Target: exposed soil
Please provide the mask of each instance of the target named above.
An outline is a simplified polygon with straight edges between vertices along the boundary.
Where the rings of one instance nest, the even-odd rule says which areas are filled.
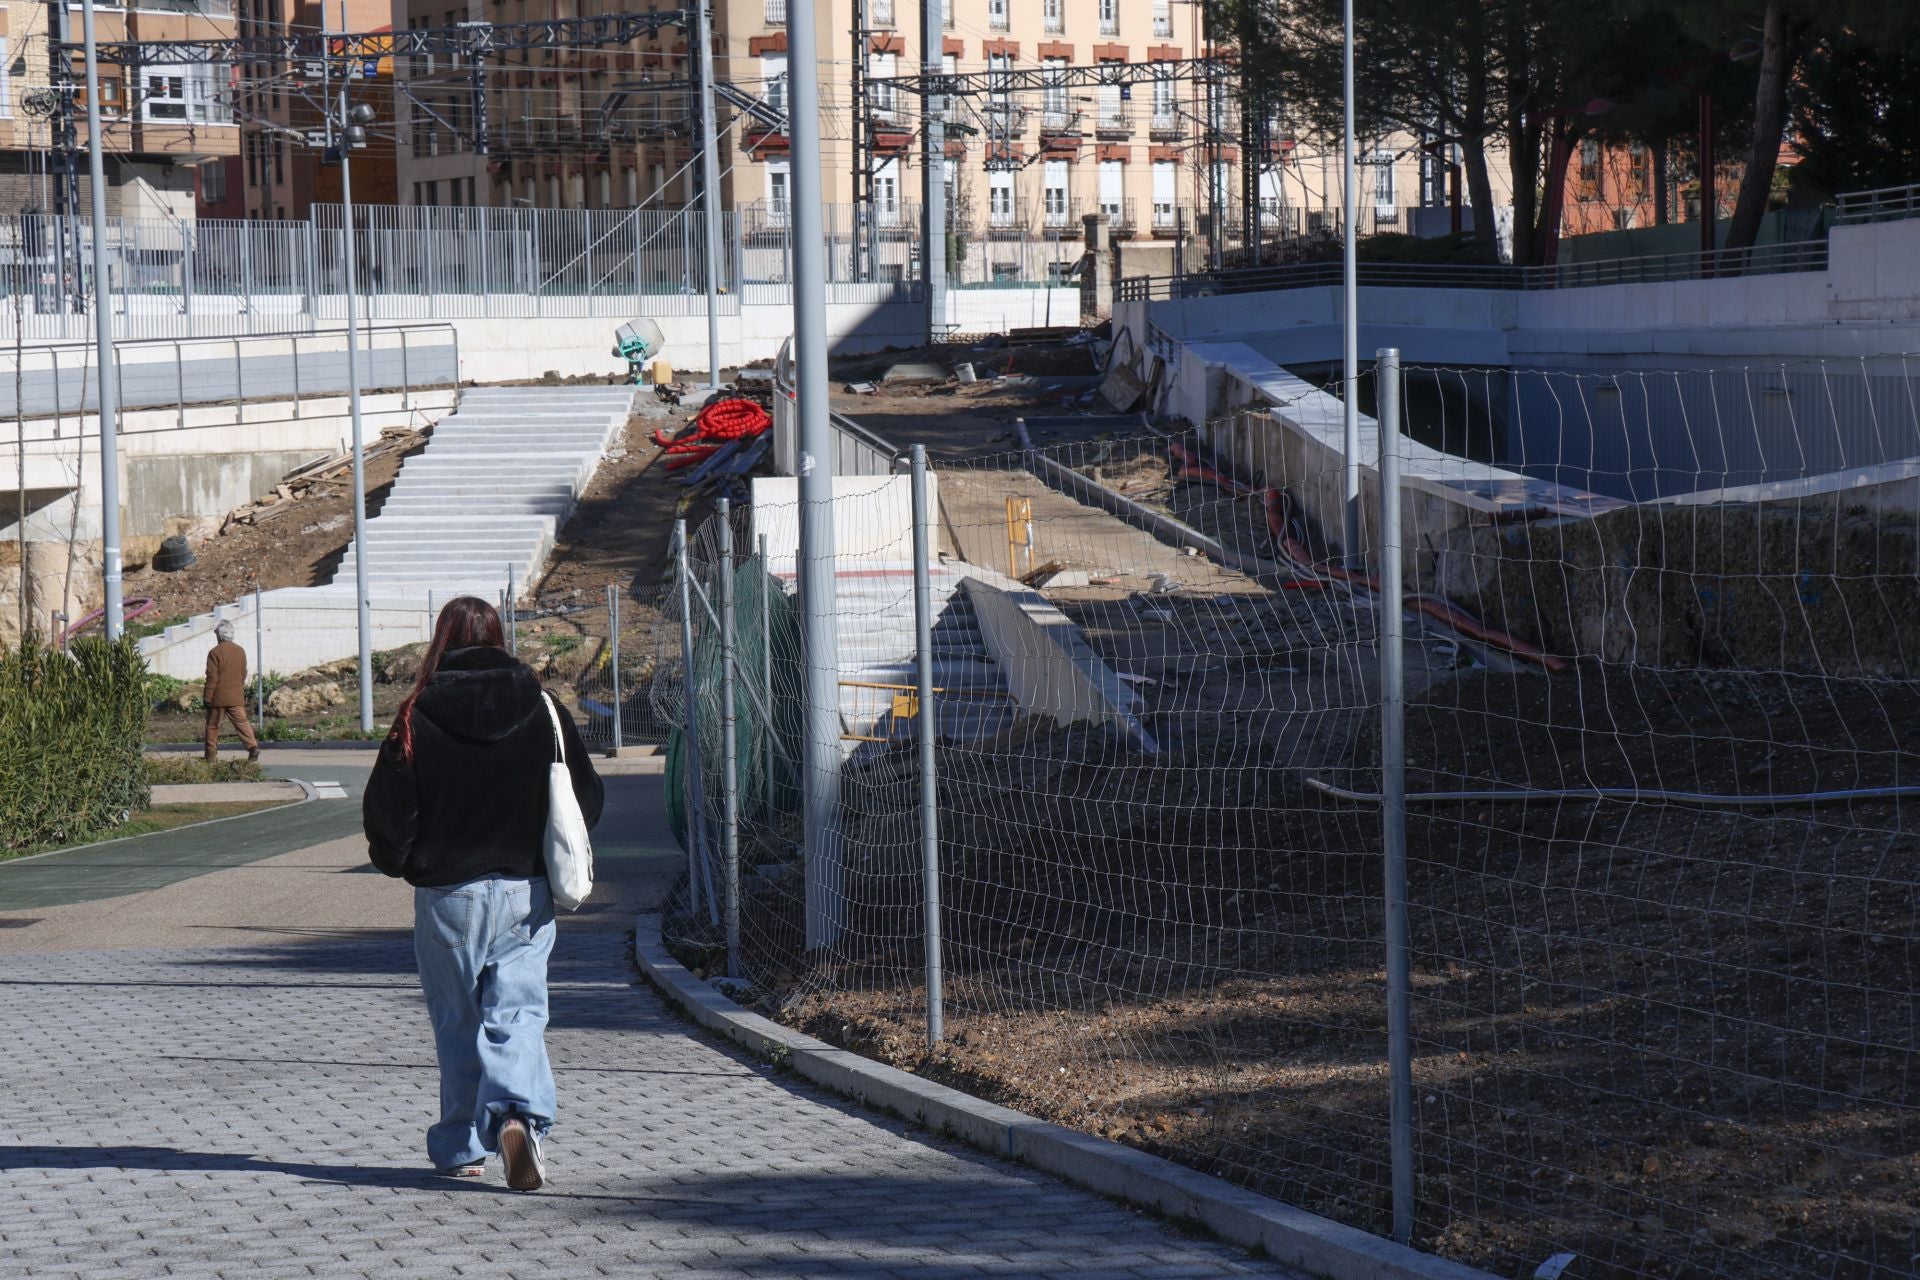
[[[1633,788],[1639,799],[1565,798],[1522,803],[1415,801],[1407,821],[1418,1245],[1505,1275],[1525,1276],[1553,1253],[1573,1252],[1568,1279],[1908,1276],[1920,1254],[1920,871],[1913,799],[1737,807],[1656,795],[1761,796],[1920,784],[1920,688],[1904,678],[1653,669],[1586,657],[1555,676],[1498,662],[1446,632],[1417,632],[1409,649],[1408,790]],[[744,906],[747,968],[768,1011],[814,1034],[976,1094],[1147,1149],[1381,1233],[1389,1211],[1380,811],[1330,798],[1308,779],[1370,793],[1378,787],[1378,657],[1371,610],[1321,589],[1138,594],[1095,588],[1049,593],[1114,669],[1138,678],[1155,757],[1101,732],[1028,723],[991,741],[943,744],[939,792],[949,1041],[925,1051],[916,773],[910,749],[865,756],[847,777],[846,933],[826,954],[802,947],[803,875],[786,861],[798,835],[787,820],[751,829]],[[1257,511],[1196,485],[1173,485],[1162,461],[1111,449],[1101,475],[1213,532],[1256,529]]]
[[[256,580],[262,590],[322,585],[330,581],[352,538],[352,487],[347,478],[316,484],[284,513],[258,525],[232,524],[226,530],[189,538],[196,564],[179,572],[161,572],[148,566],[126,572],[124,590],[126,597],[151,597],[157,604],[139,622],[151,626],[200,614],[250,593]],[[423,449],[424,442],[410,450],[369,459],[366,466],[368,516],[378,513],[404,460]]]

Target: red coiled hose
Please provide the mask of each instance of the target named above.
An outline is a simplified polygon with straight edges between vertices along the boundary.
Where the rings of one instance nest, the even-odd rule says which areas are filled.
[[[703,449],[708,451],[720,444],[761,434],[772,424],[766,409],[754,401],[740,398],[730,398],[713,402],[698,412],[689,429],[677,436],[669,437],[657,430],[653,436],[654,443],[671,454],[690,454]]]

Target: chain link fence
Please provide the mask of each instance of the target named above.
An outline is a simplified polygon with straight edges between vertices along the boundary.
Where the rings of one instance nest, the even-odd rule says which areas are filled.
[[[806,772],[792,508],[764,507],[691,532],[681,580],[663,602],[651,704],[674,738],[669,780],[691,866],[668,935],[771,1015],[841,1045],[1503,1276],[1894,1278],[1920,1259],[1920,1166],[1915,1162],[1920,759],[1920,583],[1910,378],[1834,366],[1798,383],[1767,370],[1723,377],[1417,369],[1355,387],[1362,437],[1357,545],[1346,546],[1338,386],[1172,435],[1033,421],[1022,451],[932,472],[931,526],[916,553],[903,476],[865,478],[835,499],[841,752]],[[1814,429],[1848,474],[1791,477],[1782,442]],[[1784,388],[1791,433],[1767,425],[1767,387]],[[1405,426],[1380,467],[1375,414]],[[810,841],[802,801],[838,793]],[[931,785],[918,735],[932,726]]]

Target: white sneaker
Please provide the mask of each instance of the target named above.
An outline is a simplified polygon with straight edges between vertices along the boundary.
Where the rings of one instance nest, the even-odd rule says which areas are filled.
[[[505,1167],[507,1185],[514,1190],[531,1191],[542,1189],[547,1179],[537,1135],[526,1120],[518,1116],[511,1116],[502,1123],[499,1133],[499,1147]]]

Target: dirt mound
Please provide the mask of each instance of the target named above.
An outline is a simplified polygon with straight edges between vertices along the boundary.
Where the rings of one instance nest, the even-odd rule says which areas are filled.
[[[1590,520],[1548,520],[1456,530],[1437,553],[1434,589],[1476,612],[1492,625],[1557,654],[1660,667],[1709,667],[1827,674],[1914,676],[1920,668],[1920,546],[1920,532],[1911,518],[1823,505],[1726,504],[1709,506],[1644,506],[1621,509]]]

